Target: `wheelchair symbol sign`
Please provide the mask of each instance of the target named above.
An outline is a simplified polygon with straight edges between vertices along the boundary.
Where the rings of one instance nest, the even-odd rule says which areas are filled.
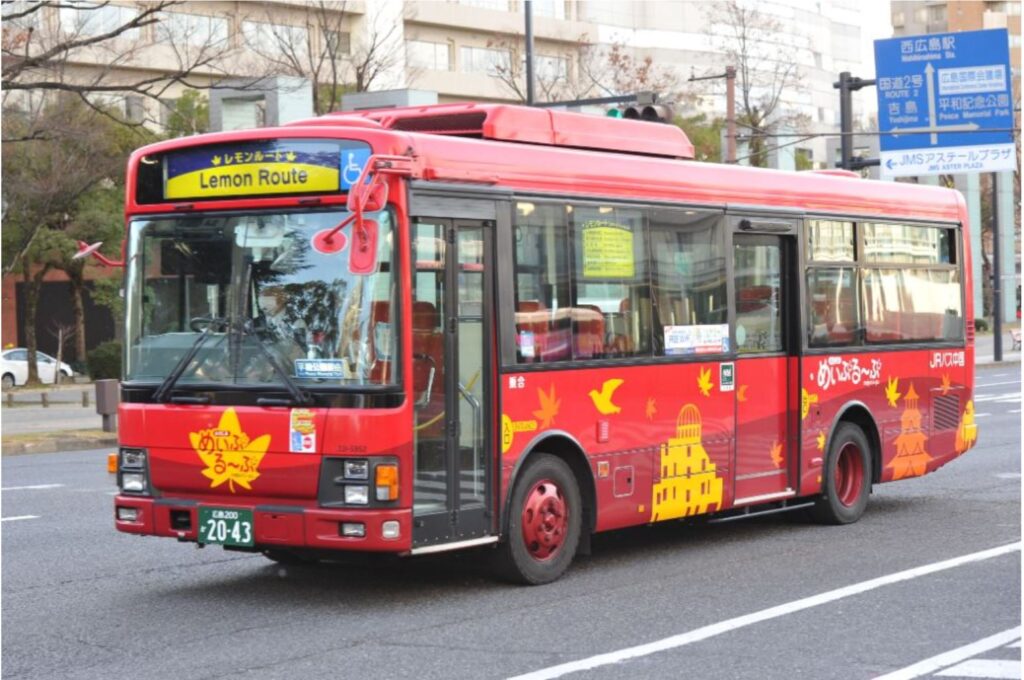
[[[358,180],[359,176],[370,156],[370,149],[343,149],[341,152],[341,189],[344,190],[350,189]]]

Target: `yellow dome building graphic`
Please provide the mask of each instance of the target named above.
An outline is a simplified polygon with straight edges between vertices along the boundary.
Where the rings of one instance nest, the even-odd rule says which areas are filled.
[[[921,415],[918,405],[919,397],[912,384],[904,397],[905,410],[901,415],[901,431],[895,440],[897,452],[889,466],[893,471],[893,480],[925,474],[927,463],[932,459],[925,449],[928,438],[921,426]]]
[[[692,404],[687,404],[679,412],[676,425],[676,436],[661,444],[660,451],[660,481],[653,486],[651,522],[696,515],[716,510],[721,506],[723,494],[723,480],[715,475],[716,467],[701,444],[702,426],[700,411]]]

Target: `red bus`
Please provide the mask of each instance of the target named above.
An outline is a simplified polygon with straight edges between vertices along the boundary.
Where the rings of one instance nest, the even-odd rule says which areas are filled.
[[[203,135],[149,145],[129,161],[124,255],[126,319],[115,518],[117,530],[264,554],[275,562],[318,560],[345,550],[413,555],[489,545],[501,574],[524,583],[544,583],[559,577],[596,532],[704,514],[720,521],[800,508],[822,523],[846,524],[861,517],[874,484],[925,475],[974,445],[972,302],[967,214],[960,193],[940,188],[863,180],[843,171],[794,173],[696,162],[686,134],[671,126],[512,106],[461,104],[330,115],[274,128]]]

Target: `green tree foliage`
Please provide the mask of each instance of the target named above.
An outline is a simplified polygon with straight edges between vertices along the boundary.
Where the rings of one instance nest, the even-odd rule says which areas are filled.
[[[677,117],[674,122],[678,126],[682,128],[695,147],[695,159],[699,161],[714,162],[723,162],[721,139],[725,121],[719,118],[708,120],[707,114],[701,113],[686,117]]]
[[[119,257],[123,221],[121,203],[123,195],[125,161],[131,149],[146,140],[136,131],[123,127],[72,95],[56,98],[31,120],[16,108],[5,109],[2,122],[4,139],[18,139],[26,127],[42,124],[48,135],[25,142],[4,142],[3,147],[2,190],[5,215],[2,233],[4,274],[19,272],[25,285],[25,309],[19,310],[29,352],[29,381],[36,380],[35,361],[38,297],[44,278],[52,269],[64,270],[70,281],[76,320],[76,359],[81,360],[84,353],[84,315],[81,296],[84,289],[84,267],[93,265],[83,260],[72,260],[77,241],[104,241],[104,252]]]
[[[169,113],[166,129],[167,138],[173,138],[204,133],[209,130],[209,107],[207,97],[196,90],[186,90],[175,102],[174,107]]]

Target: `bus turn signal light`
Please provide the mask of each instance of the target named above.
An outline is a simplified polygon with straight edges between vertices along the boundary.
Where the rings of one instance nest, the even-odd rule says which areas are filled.
[[[381,501],[393,501],[398,499],[399,488],[398,485],[398,468],[396,464],[378,464],[375,469],[376,500]]]
[[[107,463],[107,473],[117,473],[118,457],[118,452],[112,452],[108,454]]]

